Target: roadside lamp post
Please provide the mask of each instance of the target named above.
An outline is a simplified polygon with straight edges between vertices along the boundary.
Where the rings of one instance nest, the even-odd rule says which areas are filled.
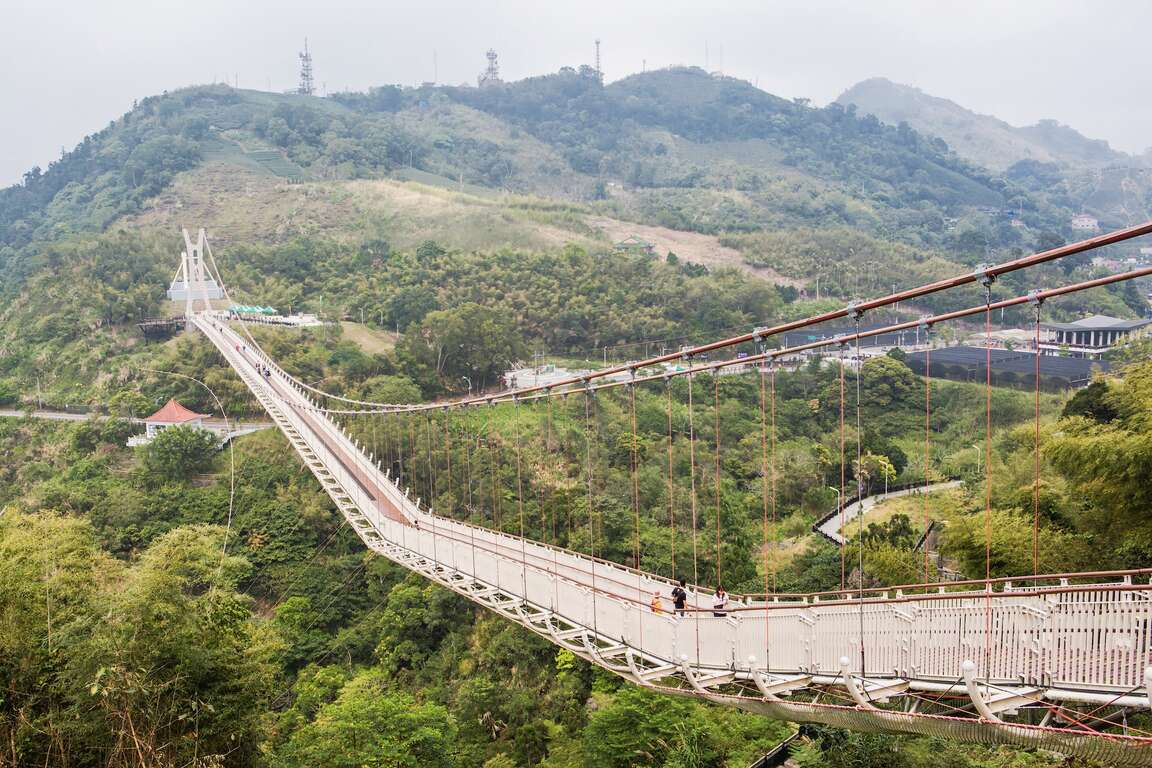
[[[836,493],[837,499],[837,509],[843,516],[844,510],[842,499],[842,492],[839,488],[832,486],[828,486],[828,488]],[[841,531],[841,536],[845,535],[844,531]]]

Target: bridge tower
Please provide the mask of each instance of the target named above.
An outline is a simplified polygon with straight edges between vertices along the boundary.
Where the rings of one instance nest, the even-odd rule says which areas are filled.
[[[185,246],[181,253],[181,260],[168,291],[168,296],[171,301],[185,301],[185,316],[191,316],[197,309],[197,302],[202,302],[205,310],[211,309],[211,300],[223,298],[224,294],[221,286],[213,276],[204,259],[207,243],[205,230],[200,227],[195,243],[191,238],[187,229],[182,230]]]

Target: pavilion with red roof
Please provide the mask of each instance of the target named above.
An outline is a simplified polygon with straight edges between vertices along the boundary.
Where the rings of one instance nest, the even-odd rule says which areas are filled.
[[[152,415],[143,419],[146,429],[143,441],[150,441],[162,430],[171,426],[186,425],[198,428],[203,428],[203,421],[209,415],[196,413],[186,408],[174,399],[170,399],[167,403]]]

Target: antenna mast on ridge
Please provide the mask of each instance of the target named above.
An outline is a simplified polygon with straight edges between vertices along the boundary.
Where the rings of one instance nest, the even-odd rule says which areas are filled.
[[[489,49],[486,54],[488,64],[486,68],[478,77],[477,83],[479,88],[490,87],[500,85],[502,81],[499,75],[499,68],[497,58],[497,52],[493,49]]]
[[[300,74],[300,83],[297,92],[302,95],[314,96],[314,83],[312,63],[312,58],[308,48],[308,41],[305,37],[304,51],[298,54],[301,63]]]

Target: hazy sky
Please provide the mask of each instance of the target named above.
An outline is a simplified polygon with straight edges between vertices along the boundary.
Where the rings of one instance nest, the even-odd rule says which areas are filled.
[[[237,78],[241,87],[280,90],[294,86],[298,68],[296,56],[306,35],[314,56],[316,80],[330,91],[389,83],[474,82],[488,47],[497,49],[504,79],[515,79],[592,61],[594,38],[602,38],[602,65],[607,79],[673,64],[704,65],[707,46],[711,68],[758,83],[761,88],[786,97],[805,96],[822,105],[859,80],[881,75],[1020,125],[1050,116],[1126,151],[1141,152],[1152,143],[1152,64],[1148,43],[1152,12],[1150,0],[1072,1],[1059,0],[970,0],[938,3],[927,0],[786,1],[574,0],[565,2],[424,0],[410,2],[331,0],[0,0],[0,80],[5,108],[0,125],[0,185],[16,181],[32,164],[44,165],[128,109],[134,99],[185,85]]]

